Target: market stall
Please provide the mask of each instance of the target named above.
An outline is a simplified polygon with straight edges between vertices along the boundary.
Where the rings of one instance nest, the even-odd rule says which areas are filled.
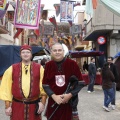
[[[87,57],[91,57],[100,56],[104,54],[104,52],[91,50],[90,51],[86,50],[81,50],[83,51],[69,51],[70,57],[73,58],[78,58]],[[97,72],[96,77],[95,84],[101,85],[102,83],[102,78],[99,72]],[[83,79],[85,82],[85,84],[88,84],[89,83],[89,79],[88,72],[84,72],[86,73],[82,73]]]
[[[102,84],[102,78],[100,74],[96,74],[96,77],[95,84],[100,85]],[[84,80],[86,85],[89,84],[89,78],[88,74],[82,74],[83,78],[83,80]]]

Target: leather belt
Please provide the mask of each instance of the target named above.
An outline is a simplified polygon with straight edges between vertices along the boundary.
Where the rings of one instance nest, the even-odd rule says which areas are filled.
[[[13,97],[13,101],[18,102],[20,102],[24,104],[34,104],[41,101],[39,100],[42,99],[37,97],[36,99],[18,99]]]

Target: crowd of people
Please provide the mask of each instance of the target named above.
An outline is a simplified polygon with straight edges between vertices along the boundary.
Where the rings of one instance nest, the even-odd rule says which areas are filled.
[[[32,55],[32,50],[31,46],[27,45],[21,46],[20,51],[21,62],[13,64],[5,71],[3,76],[0,88],[0,99],[5,101],[5,112],[7,116],[10,116],[10,120],[41,120],[41,114],[45,109],[45,116],[46,114],[47,120],[79,120],[78,109],[77,111],[78,97],[78,93],[84,86],[83,77],[82,79],[82,74],[79,67],[75,61],[71,59],[64,56],[64,49],[61,43],[56,43],[51,46],[51,60],[47,62],[44,58],[40,64],[31,61]],[[112,109],[116,109],[115,108],[116,83],[118,82],[118,75],[116,67],[112,61],[112,57],[108,57],[107,61],[104,65],[101,72],[102,78],[102,86],[104,94],[104,104],[103,108],[107,111],[110,111],[109,107],[112,107]],[[93,56],[89,65],[86,65],[85,61],[84,69],[88,70],[89,79],[89,83],[87,92],[90,93],[94,92],[94,86],[96,75],[96,70],[95,59]],[[46,109],[45,108],[47,97],[48,101]]]
[[[114,109],[113,110],[115,109],[116,101],[115,102],[116,94],[116,84],[119,83],[119,78],[118,71],[115,64],[113,62],[113,57],[108,57],[107,60],[108,61],[104,64],[102,69],[101,70],[102,83],[102,87],[104,94],[104,102],[103,109],[104,109],[109,112],[110,112],[110,108]],[[90,93],[94,92],[94,87],[96,76],[96,71],[97,71],[95,63],[95,58],[92,57],[91,60],[90,64],[88,66],[88,72],[89,80],[88,91],[86,92]],[[85,67],[86,62],[84,65]]]

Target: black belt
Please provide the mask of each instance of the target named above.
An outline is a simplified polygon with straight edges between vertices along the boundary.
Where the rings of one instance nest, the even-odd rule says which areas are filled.
[[[13,97],[13,100],[16,102],[20,102],[24,104],[37,104],[35,103],[40,102],[40,98],[37,99],[32,101],[20,100],[17,99]]]

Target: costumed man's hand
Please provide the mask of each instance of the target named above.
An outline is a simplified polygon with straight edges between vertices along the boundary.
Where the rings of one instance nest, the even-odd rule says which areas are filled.
[[[55,102],[60,105],[63,101],[63,95],[57,95],[53,94],[52,97]]]
[[[63,94],[63,103],[62,101],[63,104],[68,103],[69,100],[71,99],[72,95],[73,94],[69,93],[67,94]]]
[[[39,104],[39,108],[37,112],[39,114],[40,114],[44,111],[45,107],[43,103],[41,102],[37,103]]]
[[[12,112],[12,108],[10,107],[9,107],[5,109],[5,113],[7,116],[11,116]]]

